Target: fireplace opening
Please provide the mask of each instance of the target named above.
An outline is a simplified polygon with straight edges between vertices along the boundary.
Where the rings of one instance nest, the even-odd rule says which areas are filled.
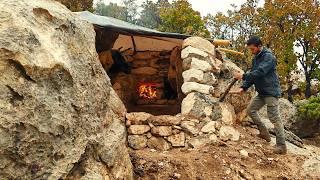
[[[125,105],[128,112],[146,112],[155,115],[174,115],[180,113],[181,109],[181,102],[183,98],[183,94],[181,88],[183,82],[182,77],[182,69],[181,48],[182,40],[171,38],[165,38],[149,36],[137,36],[122,34],[114,30],[96,28],[96,46],[100,61],[103,67],[106,71],[111,80],[113,88]]]

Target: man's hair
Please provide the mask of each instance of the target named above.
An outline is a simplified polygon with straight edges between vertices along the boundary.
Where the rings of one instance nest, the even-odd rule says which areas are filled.
[[[257,36],[253,36],[247,41],[246,45],[247,43],[247,46],[252,45],[256,46],[257,47],[264,45],[263,44],[261,38]]]

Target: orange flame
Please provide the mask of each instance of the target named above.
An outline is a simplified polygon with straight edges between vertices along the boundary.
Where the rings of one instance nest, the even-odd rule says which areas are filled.
[[[147,99],[153,99],[157,97],[157,90],[155,85],[151,84],[142,84],[138,87],[139,97]]]

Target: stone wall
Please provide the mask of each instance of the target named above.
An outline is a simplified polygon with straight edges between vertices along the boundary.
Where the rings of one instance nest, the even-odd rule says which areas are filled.
[[[192,37],[185,40],[183,44],[181,53],[183,73],[182,74],[184,82],[181,88],[185,96],[181,105],[181,114],[174,116],[163,115],[161,116],[155,116],[145,113],[130,113],[126,115],[126,122],[128,134],[128,142],[130,147],[134,149],[142,149],[147,147],[153,149],[164,151],[173,148],[181,147],[194,148],[199,148],[207,144],[213,144],[222,141],[238,141],[240,138],[240,133],[232,127],[237,118],[237,114],[242,113],[244,104],[248,103],[251,97],[250,93],[242,97],[235,95],[228,95],[225,102],[219,102],[218,99],[233,79],[233,71],[243,71],[230,61],[222,58],[226,56],[222,52],[216,51],[214,46],[207,40],[197,37]]]

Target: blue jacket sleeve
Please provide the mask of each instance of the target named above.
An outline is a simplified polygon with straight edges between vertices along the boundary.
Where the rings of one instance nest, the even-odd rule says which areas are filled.
[[[251,82],[253,82],[253,80],[264,76],[271,70],[276,67],[276,61],[273,55],[269,54],[265,54],[262,61],[256,69],[249,72],[243,75],[243,79],[246,81]]]
[[[242,89],[243,87],[244,91],[247,91],[253,84],[253,82],[252,81],[244,80],[244,81],[241,87]]]

